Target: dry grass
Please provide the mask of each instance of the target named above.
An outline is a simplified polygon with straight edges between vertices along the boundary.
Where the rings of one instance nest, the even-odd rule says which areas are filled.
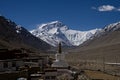
[[[67,57],[65,58],[68,63],[75,68],[79,69],[79,70],[83,69],[81,70],[87,70],[85,69],[89,70],[87,69],[92,70],[97,70],[95,71],[99,70],[103,72],[106,72],[108,74],[115,75],[119,75],[120,77],[120,67],[115,65],[114,66],[112,65],[108,65],[104,63],[107,63],[108,61],[113,62],[118,62],[118,64],[120,60],[118,59],[120,59],[118,55],[118,57],[113,56],[115,57],[110,56],[112,57],[111,60],[107,57],[95,56],[97,55],[91,56],[87,56],[90,54],[87,55],[83,54],[85,55],[81,55],[81,53],[77,53],[73,54],[74,53],[65,56]]]
[[[87,70],[85,71],[86,75],[87,75],[91,78],[89,79],[98,80],[98,79],[101,80],[120,80],[120,77],[118,77],[106,74],[102,72],[97,71],[93,71]]]

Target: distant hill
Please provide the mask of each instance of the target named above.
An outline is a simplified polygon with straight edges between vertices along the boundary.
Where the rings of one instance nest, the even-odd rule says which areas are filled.
[[[104,57],[107,59],[105,60],[112,61],[116,61],[114,60],[116,56],[118,60],[119,58],[120,60],[120,22],[116,22],[118,23],[111,24],[102,29],[101,31],[95,34],[92,38],[92,39],[89,40],[85,42],[77,48],[74,48],[74,51],[73,49],[68,52],[72,53],[72,56],[77,56],[75,57],[80,56],[78,57],[82,59],[85,58],[87,59],[88,57],[90,58],[94,58],[94,59],[99,57],[103,58]]]
[[[92,37],[93,38],[89,40],[82,44],[80,47],[86,47],[86,49],[90,48],[94,48],[106,46],[118,44],[120,44],[120,22],[116,22],[118,23],[114,23],[109,25],[104,28],[99,32],[98,32]]]
[[[50,49],[51,46],[45,42],[34,36],[28,31],[24,28],[22,26],[18,25],[14,22],[10,20],[5,18],[4,16],[0,16],[0,46],[1,50],[3,48],[12,49],[19,48],[23,48],[31,50],[35,51],[33,50],[38,50],[42,52],[44,52]]]

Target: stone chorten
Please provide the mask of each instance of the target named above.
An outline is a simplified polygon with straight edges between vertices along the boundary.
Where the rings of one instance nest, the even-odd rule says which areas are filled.
[[[61,68],[68,68],[69,65],[66,63],[64,59],[65,55],[65,54],[62,53],[61,43],[60,42],[58,48],[58,52],[55,56],[56,58],[57,59],[53,62],[52,67]]]

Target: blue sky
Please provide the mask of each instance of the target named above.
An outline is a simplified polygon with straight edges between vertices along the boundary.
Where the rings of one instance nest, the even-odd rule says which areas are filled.
[[[27,29],[30,30],[36,28],[36,25],[43,23],[54,21],[58,20],[62,22],[71,28],[77,30],[88,30],[96,28],[102,28],[106,25],[112,23],[120,21],[120,0],[0,0],[0,14],[3,15],[8,18],[20,25],[21,25]]]

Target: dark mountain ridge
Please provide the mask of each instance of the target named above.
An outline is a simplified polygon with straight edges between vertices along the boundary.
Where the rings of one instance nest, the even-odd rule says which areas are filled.
[[[6,48],[10,49],[19,48],[31,49],[36,50],[43,51],[43,52],[48,50],[48,48],[49,50],[51,46],[45,42],[32,35],[31,33],[21,26],[17,25],[16,23],[11,21],[11,20],[6,19],[4,16],[0,16],[0,48]]]

